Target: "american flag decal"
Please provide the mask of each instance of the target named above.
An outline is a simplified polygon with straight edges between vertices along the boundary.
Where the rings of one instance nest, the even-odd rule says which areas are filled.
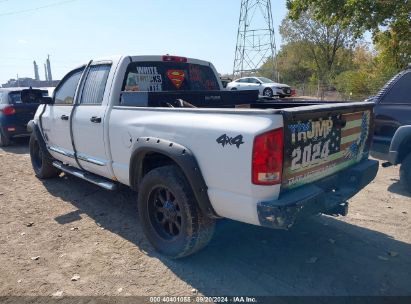
[[[300,133],[311,131],[311,125],[315,126],[312,121],[306,122],[300,122],[289,126],[290,132],[284,134],[291,138],[287,140],[293,148],[285,151],[285,155],[286,159],[290,160],[290,164],[285,166],[283,174],[283,188],[291,189],[304,184],[315,181],[344,169],[362,160],[368,152],[366,145],[370,129],[370,120],[371,114],[369,110],[366,111],[343,114],[341,116],[329,117],[331,129],[324,128],[325,132],[319,137],[309,138],[308,133],[306,137],[302,136]],[[342,120],[346,122],[343,128],[339,127],[337,120]],[[315,153],[319,146],[322,151],[320,157],[316,157]]]
[[[363,151],[366,140],[368,136],[369,128],[369,121],[370,117],[369,116],[370,112],[362,112],[360,132],[355,134],[355,135],[359,135],[358,136],[357,140],[351,143],[349,147],[345,150],[344,157],[347,159],[353,159],[357,157],[359,153]],[[358,130],[358,127],[355,129]],[[358,116],[355,117],[358,118]],[[358,120],[355,121],[358,122]]]

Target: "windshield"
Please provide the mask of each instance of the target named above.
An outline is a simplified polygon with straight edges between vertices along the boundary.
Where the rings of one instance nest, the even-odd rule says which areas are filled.
[[[257,77],[257,79],[261,81],[263,83],[273,83],[275,82],[267,78],[263,77]]]
[[[183,90],[196,91],[200,91],[219,90],[219,84],[213,71],[209,66],[196,64],[173,62],[166,62],[156,61],[154,62],[133,62],[129,64],[122,88],[125,91],[149,91],[154,92]]]

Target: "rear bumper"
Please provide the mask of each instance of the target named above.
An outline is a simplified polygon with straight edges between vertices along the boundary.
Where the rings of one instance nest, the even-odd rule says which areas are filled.
[[[6,126],[1,126],[3,133],[4,134],[9,138],[17,137],[21,137],[30,136],[30,134],[27,130],[27,127],[25,126],[13,125],[8,125]]]
[[[366,160],[354,166],[309,185],[303,186],[297,189],[281,194],[278,200],[257,203],[257,211],[260,224],[267,227],[281,229],[285,229],[290,228],[299,216],[323,213],[328,214],[343,214],[347,207],[346,201],[357,193],[374,179],[378,170],[378,161],[372,160]]]

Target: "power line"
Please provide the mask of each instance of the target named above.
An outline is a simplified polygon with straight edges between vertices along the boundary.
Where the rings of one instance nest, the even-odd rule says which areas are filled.
[[[65,0],[67,1],[62,1],[46,5],[34,8],[17,11],[14,11],[0,14],[0,18],[2,16],[15,15],[28,12],[40,10],[46,8],[58,6],[73,2],[78,0]],[[9,0],[3,0],[0,2],[4,2]]]

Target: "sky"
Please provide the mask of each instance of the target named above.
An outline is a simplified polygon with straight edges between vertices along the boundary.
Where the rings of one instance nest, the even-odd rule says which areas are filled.
[[[104,0],[0,0],[0,28],[2,41],[0,45],[0,84],[17,76],[34,78],[33,59],[39,66],[40,79],[44,80],[44,64],[48,54],[50,55],[53,79],[60,79],[74,67],[91,59],[112,55],[155,55],[170,54],[195,58],[211,61],[219,73],[232,73],[241,0],[118,0],[114,1]],[[271,0],[277,50],[282,42],[279,33],[279,25],[287,13],[285,0]]]

